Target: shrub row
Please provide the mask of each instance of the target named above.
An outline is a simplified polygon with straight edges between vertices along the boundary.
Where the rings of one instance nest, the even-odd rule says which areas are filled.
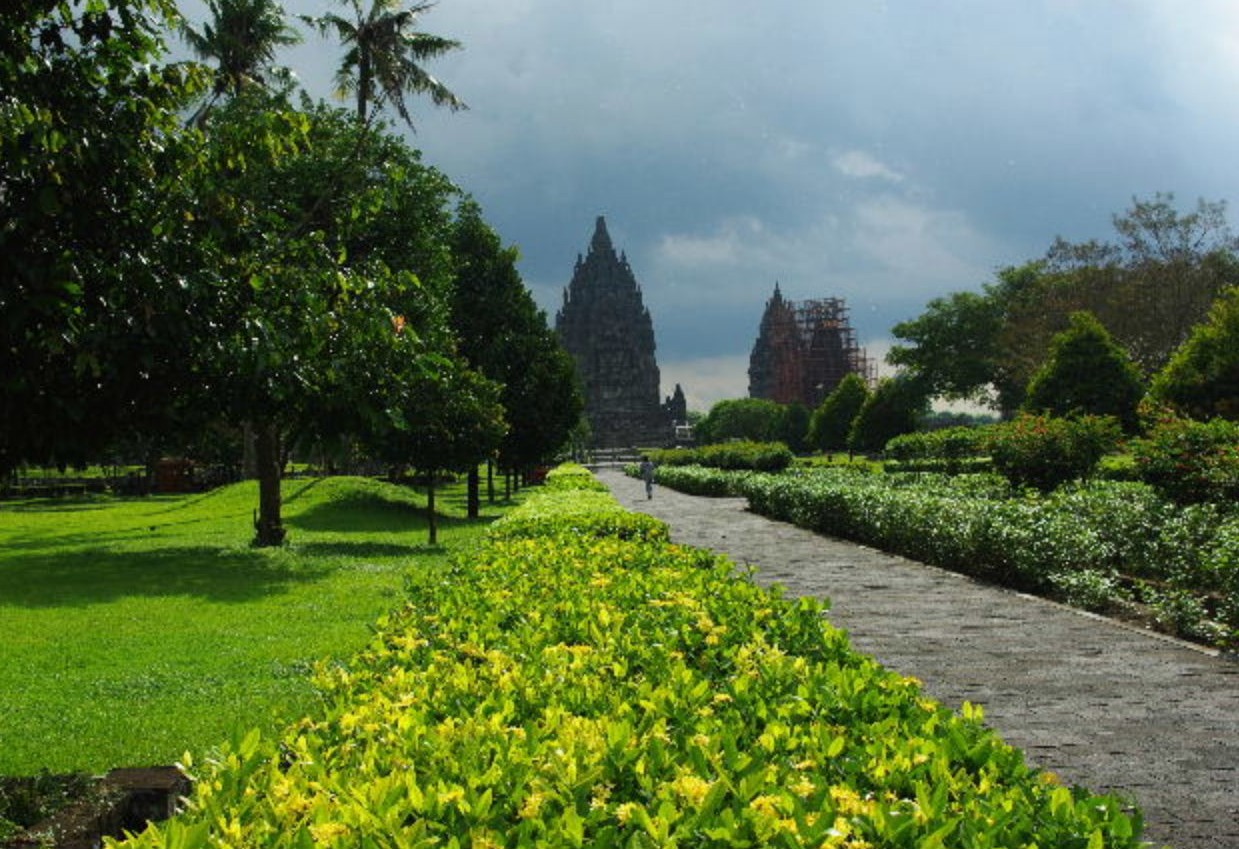
[[[1029,493],[1013,497],[999,476],[872,475],[845,469],[825,469],[793,474],[737,476],[716,471],[684,469],[675,474],[691,480],[692,491],[748,497],[751,510],[813,530],[859,542],[917,560],[1033,592],[1046,593],[1094,610],[1131,600],[1148,604],[1164,629],[1222,647],[1234,647],[1239,640],[1239,517],[1225,507],[1209,503],[1182,507],[1163,499],[1153,488],[1141,483],[1101,481],[1040,495]],[[663,482],[676,486],[670,475]]]
[[[607,487],[602,482],[597,480],[586,467],[577,463],[563,463],[547,472],[544,484],[548,490],[584,490],[607,491]]]
[[[498,534],[468,559],[412,583],[407,605],[379,623],[372,645],[347,665],[319,669],[324,708],[272,741],[251,733],[195,768],[198,787],[189,812],[134,839],[133,846],[613,847],[704,846],[843,847],[1013,846],[1132,847],[1139,845],[1140,817],[1126,814],[1121,800],[1059,785],[1052,774],[1036,771],[982,723],[981,710],[966,704],[959,715],[924,697],[916,680],[896,675],[851,649],[845,635],[825,622],[818,602],[785,600],[737,575],[731,563],[705,552],[664,543],[566,534],[541,496],[531,500],[509,524],[546,519],[546,536]]]
[[[774,472],[785,470],[792,462],[795,456],[783,442],[732,441],[693,448],[664,449],[649,452],[650,459],[658,466],[675,466],[698,465],[712,468]]]

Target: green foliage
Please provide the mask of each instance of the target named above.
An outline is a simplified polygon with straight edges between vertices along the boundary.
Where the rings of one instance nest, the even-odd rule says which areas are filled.
[[[199,59],[215,62],[213,93],[217,96],[224,94],[234,95],[251,86],[266,87],[272,79],[281,75],[275,67],[275,53],[278,48],[299,43],[301,37],[286,22],[283,10],[276,0],[205,0],[212,19],[199,30],[183,23],[180,29],[181,36]]]
[[[1138,427],[1137,407],[1145,391],[1140,374],[1129,358],[1092,314],[1085,312],[1071,314],[1069,328],[1052,339],[1048,359],[1030,382],[1024,404],[1025,411],[1042,412],[1061,417],[1088,415],[1115,417],[1129,434]]]
[[[851,372],[843,378],[812,414],[808,431],[808,443],[813,449],[826,452],[844,450],[848,447],[848,437],[853,423],[869,395],[869,388],[863,378]]]
[[[1107,482],[1059,489],[1043,496],[1030,491],[1015,496],[999,476],[874,475],[847,467],[775,475],[751,474],[741,478],[721,479],[727,472],[684,469],[692,485],[705,494],[713,486],[724,494],[746,496],[753,512],[942,567],[1030,591],[1044,592],[1097,609],[1121,603],[1128,598],[1197,613],[1202,618],[1187,624],[1187,613],[1169,624],[1184,635],[1225,647],[1239,642],[1239,610],[1232,600],[1239,585],[1239,522],[1215,504],[1181,508],[1160,498],[1152,488],[1140,483]],[[1172,603],[1185,594],[1195,602]],[[663,485],[675,486],[671,477]]]
[[[728,470],[700,465],[664,465],[657,469],[657,479],[660,484],[684,493],[710,497],[737,497],[743,495],[742,482],[753,472]],[[631,477],[639,477],[639,468],[635,465],[625,471]]]
[[[415,30],[419,16],[432,7],[434,3],[416,2],[406,10],[400,0],[373,0],[368,10],[363,10],[362,0],[340,0],[352,12],[346,17],[329,12],[319,17],[301,16],[302,20],[324,34],[333,33],[340,41],[345,51],[336,75],[337,92],[341,97],[351,93],[355,96],[357,121],[366,124],[372,110],[390,105],[411,129],[413,122],[405,98],[406,94],[427,94],[435,105],[450,107],[453,111],[466,108],[462,101],[423,67],[426,62],[460,47],[460,42]]]
[[[621,507],[609,491],[554,488],[543,492],[493,525],[490,532],[493,539],[511,539],[534,538],[551,534],[574,538],[585,537],[661,541],[670,539],[667,524],[648,515],[632,513]]]
[[[718,401],[696,427],[693,433],[701,444],[719,443],[734,440],[761,442],[773,442],[782,440],[784,435],[785,408],[776,402],[766,399],[744,398]]]
[[[0,221],[0,256],[5,257],[0,299],[0,466],[1,475],[23,462],[78,463],[97,457],[119,435],[168,425],[166,398],[190,390],[179,337],[198,319],[169,259],[180,249],[165,228],[182,211],[171,202],[191,138],[181,132],[181,111],[203,88],[206,75],[189,66],[159,67],[163,33],[176,15],[168,0],[111,0],[86,3],[51,0],[0,4]]]
[[[1140,818],[1125,813],[1123,800],[1060,786],[984,726],[982,709],[966,703],[958,715],[924,696],[918,684],[851,650],[845,634],[824,622],[819,602],[784,600],[736,574],[734,564],[703,551],[656,542],[555,534],[498,538],[432,580],[415,581],[405,608],[381,621],[369,647],[346,666],[320,668],[323,708],[275,738],[247,734],[207,761],[188,764],[199,780],[187,814],[131,840],[133,847],[198,847],[220,842],[278,847],[434,842],[465,846],[844,845],[931,846],[949,837],[960,845],[1139,846]],[[552,530],[560,527],[549,510],[537,506]]]
[[[897,377],[883,379],[867,397],[851,424],[848,436],[848,447],[852,450],[873,453],[880,452],[890,440],[897,436],[917,430],[920,419],[928,411],[929,403],[926,386],[915,377],[902,375]]]
[[[1174,354],[1164,370],[1157,375],[1149,392],[1153,399],[1169,404],[1189,416],[1203,420],[1218,417],[1239,421],[1239,287],[1232,287],[1224,292],[1213,305],[1206,321],[1194,328],[1190,336]]]
[[[960,426],[930,431],[922,431],[898,436],[887,442],[883,455],[889,460],[897,461],[903,470],[941,468],[948,472],[957,472],[965,466],[965,461],[978,459],[988,452],[989,446],[986,428]]]
[[[409,489],[358,477],[285,481],[286,522],[295,530],[293,543],[280,549],[254,549],[247,544],[256,487],[251,481],[200,495],[5,502],[0,521],[0,704],[22,706],[0,715],[0,775],[34,775],[41,771],[101,773],[113,767],[177,762],[188,748],[199,759],[239,727],[257,726],[270,734],[317,705],[309,671],[320,660],[342,661],[364,646],[375,618],[397,605],[408,574],[439,571],[451,551],[473,542],[499,510],[491,507],[485,521],[465,522],[462,487],[449,488],[440,500],[443,549],[425,548],[425,500]]]
[[[1232,502],[1239,498],[1239,423],[1218,418],[1205,423],[1181,418],[1172,414],[1161,414],[1142,438],[1131,441],[1129,445],[1140,478],[1155,487],[1168,498],[1182,504],[1209,502]]]
[[[538,308],[516,269],[517,249],[503,247],[498,235],[482,220],[480,207],[469,199],[460,204],[451,237],[455,280],[449,300],[451,324],[459,340],[461,352],[472,366],[501,385],[501,399],[510,427],[500,446],[499,461],[505,469],[522,470],[547,461],[565,445],[573,428],[579,423],[584,404],[576,385],[574,363],[547,324],[545,314]]]
[[[601,482],[584,466],[574,463],[563,463],[549,471],[545,480],[545,486],[550,490],[583,490],[608,491],[606,485]]]
[[[736,441],[726,443],[707,445],[696,448],[663,449],[647,452],[650,459],[658,466],[678,466],[693,465],[733,470],[749,470],[773,472],[787,468],[794,458],[790,449],[782,442],[766,442]]]
[[[994,381],[1003,317],[1001,301],[990,288],[986,293],[958,292],[930,301],[922,315],[915,319],[897,324],[892,329],[893,335],[913,345],[894,345],[887,357],[891,364],[910,370],[928,384],[933,395],[952,400],[986,400],[986,386]]]
[[[1002,474],[1016,487],[1030,487],[1046,492],[1070,481],[1088,477],[1095,469],[1103,456],[1117,446],[1122,433],[1118,421],[1110,417],[1088,416],[1068,419],[1045,415],[1022,414],[1013,421],[993,426],[987,430],[990,454],[995,469]]]
[[[1007,415],[1021,408],[1025,387],[1047,358],[1053,336],[1068,328],[1070,314],[1083,310],[1093,313],[1145,376],[1156,374],[1206,315],[1222,289],[1233,284],[1239,271],[1236,241],[1227,224],[1225,204],[1199,201],[1194,210],[1178,211],[1170,194],[1159,194],[1148,200],[1134,199],[1131,208],[1113,218],[1117,241],[1072,244],[1059,239],[1041,260],[999,271],[995,280],[983,286],[980,294],[964,292],[933,300],[922,316],[896,326],[893,332],[912,346],[895,345],[888,359],[926,382],[934,395],[992,402]]]

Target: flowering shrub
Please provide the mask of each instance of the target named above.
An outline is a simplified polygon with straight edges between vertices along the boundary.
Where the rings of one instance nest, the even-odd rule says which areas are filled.
[[[1118,420],[1108,417],[1086,416],[1078,418],[1059,418],[1047,415],[1022,414],[1013,421],[993,426],[987,430],[990,455],[995,469],[1018,487],[1030,487],[1043,491],[1049,491],[1069,481],[1087,477],[1106,453],[1117,446],[1121,433]]]
[[[733,497],[741,495],[740,483],[753,473],[744,471],[733,471],[697,466],[661,466],[656,471],[656,480],[661,484],[681,492],[711,497]],[[639,477],[635,467],[627,473],[633,477]]]
[[[248,735],[199,765],[186,764],[198,779],[189,812],[129,841],[135,847],[302,846],[614,847],[703,846],[847,847],[993,846],[1138,847],[1141,825],[1118,798],[1062,786],[983,726],[981,709],[965,704],[959,715],[924,696],[917,681],[893,673],[852,650],[845,635],[825,622],[818,602],[785,600],[737,575],[732,564],[709,553],[664,543],[558,535],[494,538],[449,571],[412,582],[408,604],[380,622],[370,646],[347,664],[319,668],[323,710],[292,725],[279,741]],[[539,497],[521,508],[517,523],[552,513]]]
[[[1164,415],[1149,428],[1144,438],[1131,441],[1130,446],[1140,477],[1174,501],[1185,504],[1208,502],[1233,501],[1239,497],[1239,424],[1223,419],[1201,422]]]

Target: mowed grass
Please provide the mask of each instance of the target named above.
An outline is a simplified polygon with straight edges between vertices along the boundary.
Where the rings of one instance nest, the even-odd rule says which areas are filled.
[[[289,544],[277,550],[250,547],[257,488],[250,482],[192,496],[0,503],[0,776],[174,763],[187,749],[197,755],[251,726],[273,730],[309,711],[315,698],[308,676],[316,661],[342,661],[366,644],[373,621],[400,603],[406,574],[443,567],[449,555],[471,544],[501,511],[484,503],[482,521],[464,521],[463,486],[439,492],[439,546],[429,547],[423,496],[408,489],[356,477],[287,481],[283,487]]]

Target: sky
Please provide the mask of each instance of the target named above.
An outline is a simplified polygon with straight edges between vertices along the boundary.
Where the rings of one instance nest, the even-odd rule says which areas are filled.
[[[463,47],[427,67],[470,106],[460,113],[437,109],[426,99],[411,100],[416,132],[403,130],[425,158],[476,199],[505,242],[519,246],[523,278],[552,323],[578,254],[586,252],[597,215],[604,215],[616,249],[626,252],[653,318],[664,394],[682,383],[690,408],[705,411],[716,400],[747,396],[747,364],[763,309],[777,282],[789,299],[844,297],[860,344],[878,361],[891,346],[893,325],[920,315],[931,298],[983,286],[1001,268],[1040,258],[1058,235],[1072,241],[1112,238],[1112,216],[1159,192],[1172,192],[1182,212],[1203,200],[1239,202],[1239,8],[1233,0],[790,0],[442,0],[420,18],[418,29],[461,41]],[[330,96],[339,45],[307,31],[305,43],[281,56],[315,95]],[[331,0],[283,0],[291,16],[342,8]],[[185,0],[181,8],[190,19],[202,19],[200,0]]]

